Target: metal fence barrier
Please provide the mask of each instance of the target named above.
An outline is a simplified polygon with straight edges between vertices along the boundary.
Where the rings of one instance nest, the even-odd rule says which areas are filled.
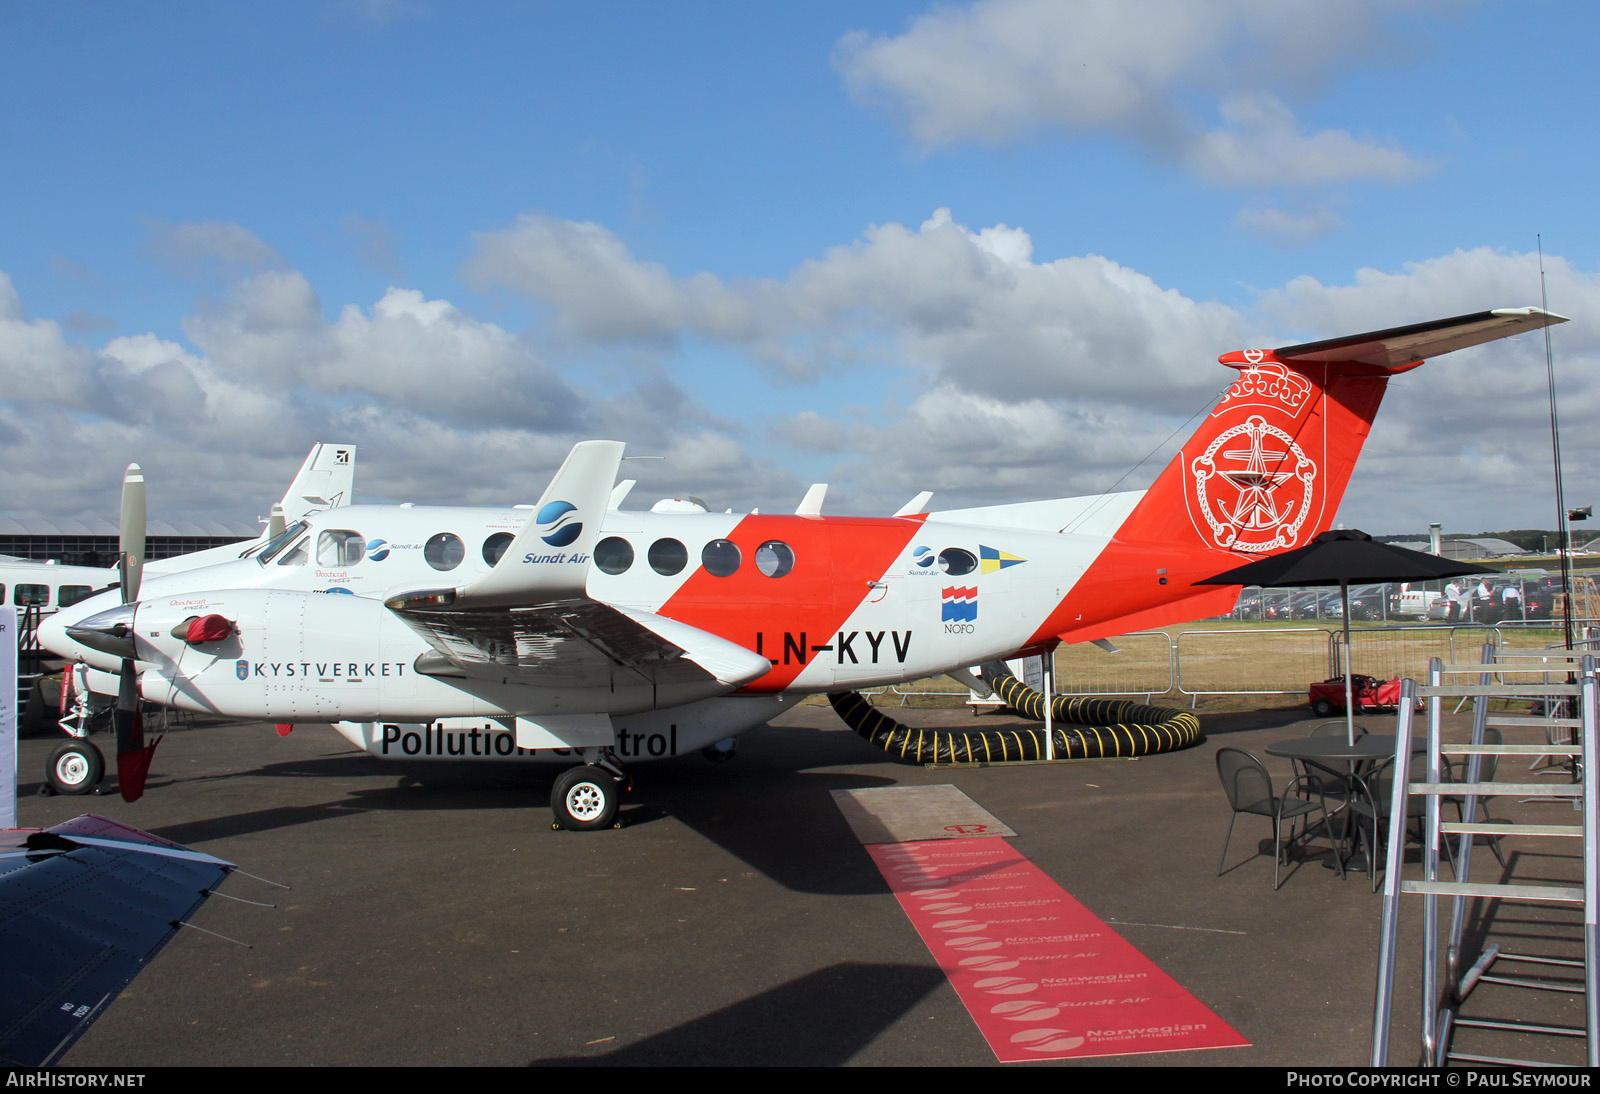
[[[1327,676],[1329,631],[1322,627],[1255,628],[1205,629],[1180,632],[1176,641],[1177,691],[1190,696],[1217,694],[1277,694],[1305,690],[1310,681]]]
[[[1078,695],[1154,697],[1174,693],[1182,696],[1304,694],[1310,683],[1341,674],[1341,629],[1322,626],[1305,627],[1249,627],[1137,632],[1109,639],[1115,652],[1090,644],[1063,645],[1055,651],[1057,692]],[[1452,662],[1474,658],[1486,643],[1505,650],[1535,652],[1563,642],[1559,631],[1543,621],[1506,621],[1496,624],[1377,626],[1351,628],[1351,655],[1354,671],[1386,681],[1396,676],[1421,677],[1433,657]],[[969,691],[949,677],[933,677],[884,688],[904,705],[911,697],[967,697]]]

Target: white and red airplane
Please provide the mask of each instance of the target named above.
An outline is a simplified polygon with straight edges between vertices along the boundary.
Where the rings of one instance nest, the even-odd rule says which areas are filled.
[[[800,696],[923,678],[995,659],[1215,613],[1232,605],[1238,589],[1193,584],[1250,559],[1304,544],[1330,525],[1390,378],[1436,355],[1564,321],[1536,308],[1491,311],[1303,345],[1229,353],[1219,359],[1238,373],[1229,391],[1147,491],[927,513],[923,494],[891,517],[824,517],[817,486],[793,515],[716,514],[691,501],[662,502],[649,512],[619,510],[621,442],[577,444],[533,509],[350,506],[307,515],[252,558],[148,581],[122,596],[107,593],[57,613],[41,636],[51,650],[121,676],[146,700],[180,709],[285,723],[329,723],[358,747],[385,758],[583,761],[558,778],[551,800],[559,827],[598,828],[613,823],[627,763],[686,753],[762,725]]]

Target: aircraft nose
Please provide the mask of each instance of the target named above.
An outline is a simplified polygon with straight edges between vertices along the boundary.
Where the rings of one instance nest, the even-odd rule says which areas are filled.
[[[62,613],[58,612],[47,617],[39,623],[37,634],[38,640],[44,648],[61,657],[74,657],[78,654],[73,644],[67,637],[67,625],[61,618]]]

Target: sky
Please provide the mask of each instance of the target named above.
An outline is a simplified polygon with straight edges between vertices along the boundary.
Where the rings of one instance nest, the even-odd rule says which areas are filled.
[[[114,518],[123,465],[144,465],[153,520],[262,518],[316,439],[358,444],[358,500],[485,504],[532,503],[573,442],[598,436],[627,442],[635,508],[667,495],[699,495],[714,509],[792,511],[811,482],[829,482],[827,513],[889,514],[922,489],[943,509],[1146,486],[1232,377],[1218,355],[1541,301],[1540,246],[1550,309],[1572,318],[1550,334],[1569,507],[1593,503],[1600,345],[1595,121],[1600,8],[1588,3],[1397,0],[993,0],[983,2],[448,4],[411,0],[0,3],[0,512],[23,518]],[[1554,527],[1555,503],[1545,341],[1537,333],[1447,356],[1393,381],[1337,520],[1376,533]]]

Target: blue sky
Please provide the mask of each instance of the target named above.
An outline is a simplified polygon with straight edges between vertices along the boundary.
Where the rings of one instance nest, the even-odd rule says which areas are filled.
[[[692,492],[718,507],[792,507],[810,481],[831,481],[830,512],[888,512],[922,488],[946,507],[1106,489],[1228,381],[1217,354],[1539,300],[1534,240],[1542,232],[1553,308],[1575,319],[1554,333],[1572,504],[1595,457],[1595,375],[1594,8],[1580,3],[1304,3],[1282,0],[747,4],[448,5],[406,1],[121,5],[0,1],[0,194],[0,442],[8,513],[47,516],[110,515],[123,463],[145,463],[155,515],[249,519],[263,513],[313,439],[359,443],[358,491],[370,499],[531,501],[573,440],[609,435],[662,460],[630,465],[642,500]],[[1442,359],[1394,384],[1340,518],[1374,532],[1551,525],[1543,340],[1526,338]]]

